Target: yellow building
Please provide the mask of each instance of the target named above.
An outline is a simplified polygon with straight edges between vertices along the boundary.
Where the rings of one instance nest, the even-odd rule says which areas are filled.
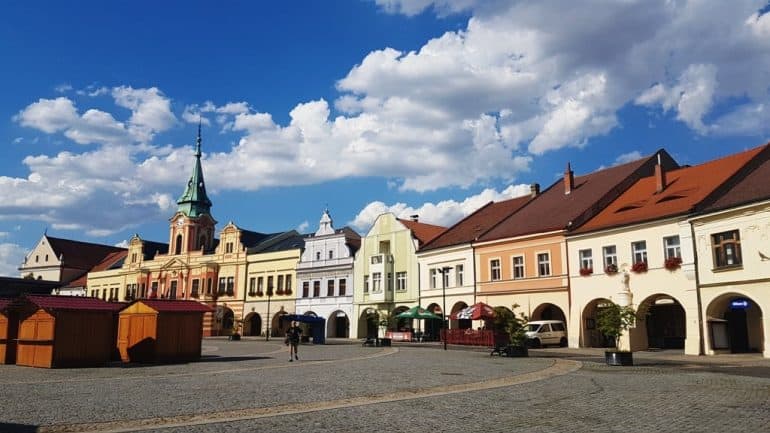
[[[291,231],[274,235],[249,250],[246,266],[246,277],[247,287],[243,312],[243,335],[269,335],[274,336],[283,335],[288,324],[281,321],[279,316],[295,313],[296,285],[296,267],[300,259],[304,242],[303,237],[295,231]]]

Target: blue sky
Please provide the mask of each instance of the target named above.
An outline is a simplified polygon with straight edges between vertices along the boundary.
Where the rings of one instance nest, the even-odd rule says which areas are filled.
[[[15,275],[23,257],[47,228],[49,235],[116,245],[136,233],[149,240],[167,241],[167,223],[190,172],[198,116],[203,119],[203,168],[219,228],[229,221],[254,231],[313,230],[327,204],[338,227],[349,224],[362,233],[379,213],[419,214],[422,221],[448,225],[487,202],[526,193],[529,183],[552,184],[569,161],[578,175],[666,148],[682,164],[694,164],[765,143],[770,135],[770,16],[767,1],[554,1],[411,0],[339,1],[325,2],[77,2],[4,2],[0,7],[0,87],[0,145],[0,275]]]

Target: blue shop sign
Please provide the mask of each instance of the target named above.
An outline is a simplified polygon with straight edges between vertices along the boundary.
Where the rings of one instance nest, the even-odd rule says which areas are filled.
[[[749,301],[746,299],[733,299],[730,304],[730,308],[733,310],[740,310],[747,309],[749,305]]]

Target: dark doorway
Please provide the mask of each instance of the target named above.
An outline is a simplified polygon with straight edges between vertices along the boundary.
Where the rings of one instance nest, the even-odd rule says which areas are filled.
[[[742,353],[749,352],[749,345],[747,319],[746,310],[730,310],[725,313],[725,318],[728,323],[728,331],[730,342],[730,347],[731,353]]]
[[[339,338],[348,338],[349,334],[349,322],[347,316],[338,317],[338,316],[335,321],[335,336]]]
[[[234,323],[234,314],[232,310],[228,309],[227,309],[224,314],[223,318],[222,327],[223,330],[229,330],[233,329]]]
[[[683,349],[684,347],[686,333],[685,328],[685,313],[681,305],[675,302],[663,304],[655,304],[649,307],[648,313],[646,317],[646,328],[648,340],[648,347],[652,348],[667,349]]]
[[[250,320],[249,335],[253,336],[257,336],[261,334],[262,325],[261,322],[261,318],[260,316],[255,314]]]

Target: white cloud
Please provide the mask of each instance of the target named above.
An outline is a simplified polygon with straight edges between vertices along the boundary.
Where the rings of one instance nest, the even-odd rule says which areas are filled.
[[[24,248],[19,245],[12,243],[0,243],[0,276],[5,276],[18,277],[19,273],[18,268],[23,261],[26,252]]]
[[[435,203],[424,203],[417,207],[413,207],[403,203],[388,205],[380,201],[371,202],[364,207],[349,224],[361,232],[367,232],[373,223],[379,215],[389,212],[394,213],[397,217],[407,219],[412,215],[418,215],[421,222],[448,227],[477,210],[482,206],[491,201],[501,201],[530,194],[530,185],[526,184],[511,185],[499,192],[493,189],[486,189],[475,195],[467,197],[461,201],[446,200]]]
[[[297,232],[298,232],[302,234],[306,232],[306,231],[309,227],[310,226],[309,221],[306,220],[304,221],[296,227]]]
[[[135,89],[129,86],[120,86],[112,89],[112,95],[117,105],[131,110],[132,114],[128,122],[131,132],[141,141],[150,141],[155,133],[165,131],[176,124],[177,120],[171,109],[171,101],[167,98],[156,87]]]
[[[14,120],[18,121],[21,125],[34,128],[50,134],[61,131],[66,129],[78,121],[79,117],[76,109],[72,101],[65,97],[59,97],[55,99],[40,99],[36,102],[31,104],[14,116]]]
[[[70,84],[64,83],[62,84],[55,86],[54,90],[58,93],[65,93],[72,90],[73,88]]]
[[[633,151],[626,153],[622,154],[617,157],[612,165],[614,166],[623,164],[641,159],[644,156],[638,151]]]
[[[700,133],[705,134],[708,128],[703,124],[703,118],[710,110],[713,104],[714,93],[717,86],[716,73],[716,67],[712,65],[691,65],[681,74],[676,85],[669,88],[659,83],[646,90],[634,101],[638,104],[650,106],[660,104],[665,111],[672,109],[677,110],[677,118],[681,120]]]

